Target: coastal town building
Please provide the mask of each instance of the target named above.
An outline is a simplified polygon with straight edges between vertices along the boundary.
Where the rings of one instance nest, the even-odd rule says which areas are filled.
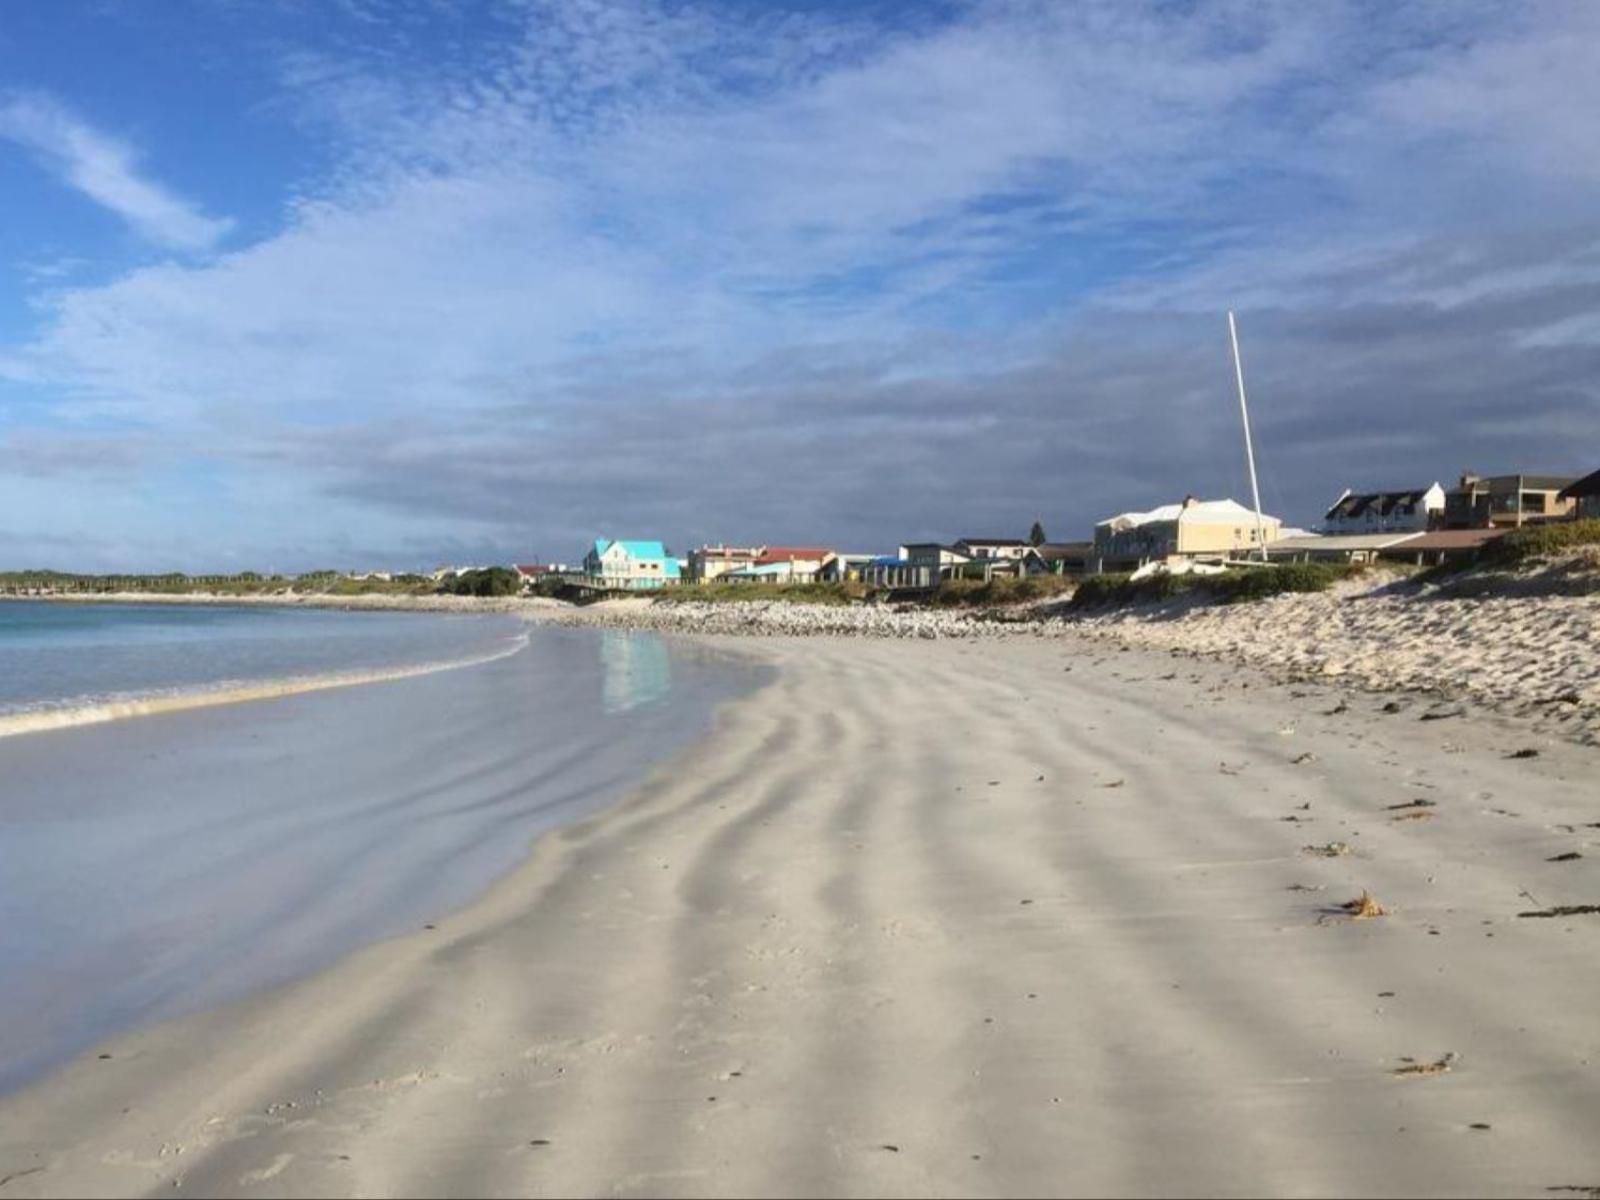
[[[1020,539],[978,538],[962,538],[953,543],[953,548],[971,559],[1023,559],[1031,548],[1030,542]]]
[[[1323,518],[1323,532],[1329,534],[1361,534],[1397,531],[1422,532],[1443,522],[1446,494],[1441,484],[1434,482],[1431,486],[1421,489],[1358,493],[1347,488]]]
[[[763,546],[731,546],[718,544],[701,546],[688,554],[687,578],[696,583],[707,583],[729,572],[753,566],[765,550]]]
[[[1094,543],[1089,541],[1072,542],[1045,542],[1030,548],[1031,552],[1024,560],[1028,573],[1065,575],[1085,573],[1094,554]]]
[[[1422,536],[1421,532],[1390,532],[1386,533],[1314,535],[1283,537],[1267,547],[1269,561],[1290,562],[1372,563],[1385,551],[1408,543]]]
[[[590,586],[611,590],[651,590],[679,583],[681,579],[680,561],[668,554],[662,542],[645,540],[613,540],[601,538],[595,540],[584,560],[583,575]]]
[[[1581,519],[1600,518],[1600,469],[1561,489],[1558,500],[1574,502],[1573,516]]]
[[[898,557],[914,567],[931,569],[934,582],[960,574],[959,569],[972,561],[974,557],[955,546],[941,543],[908,543],[898,547]]]
[[[1446,493],[1443,524],[1446,529],[1506,528],[1570,517],[1576,507],[1576,498],[1563,498],[1563,492],[1578,481],[1570,476],[1519,474],[1487,477],[1465,472],[1457,486]]]
[[[1508,532],[1507,528],[1437,529],[1407,538],[1379,552],[1380,558],[1423,566],[1435,566],[1447,563],[1464,564],[1475,561],[1485,547]]]
[[[817,582],[836,583],[862,581],[864,571],[878,558],[870,554],[834,552],[824,560],[815,577]]]
[[[937,586],[941,579],[941,567],[937,561],[925,557],[914,561],[905,555],[903,546],[899,555],[875,557],[861,568],[860,579],[871,587],[888,590],[907,589],[929,589]]]
[[[1262,514],[1259,529],[1256,512],[1230,499],[1203,501],[1191,496],[1178,504],[1169,504],[1147,512],[1125,512],[1095,525],[1094,554],[1100,569],[1124,569],[1176,558],[1239,559],[1261,552],[1263,538],[1268,545],[1278,540],[1282,529],[1282,519]]]

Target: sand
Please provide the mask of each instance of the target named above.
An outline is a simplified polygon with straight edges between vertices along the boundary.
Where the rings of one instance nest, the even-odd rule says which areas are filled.
[[[1518,913],[1600,901],[1597,751],[1470,715],[1427,723],[1372,696],[1270,683],[1239,668],[1060,639],[920,642],[812,639],[741,643],[780,665],[776,683],[722,711],[713,734],[602,817],[538,840],[527,863],[473,907],[270,994],[114,1040],[0,1105],[0,1195],[1571,1195],[1600,1183],[1599,915],[1519,919]],[[1387,913],[1355,920],[1341,907],[1366,891]]]

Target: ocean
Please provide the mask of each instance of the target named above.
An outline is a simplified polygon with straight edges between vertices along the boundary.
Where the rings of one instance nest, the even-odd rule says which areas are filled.
[[[420,928],[475,898],[524,859],[535,836],[593,814],[707,730],[716,706],[760,684],[763,673],[730,656],[636,632],[529,626],[513,617],[202,606],[113,606],[0,602],[0,1091],[15,1087],[122,1030],[221,1003],[297,978],[364,944]]]
[[[262,690],[286,690],[357,681],[457,664],[513,651],[526,643],[525,625],[514,618],[403,612],[352,613],[313,608],[17,602],[0,602],[0,735],[248,697]]]

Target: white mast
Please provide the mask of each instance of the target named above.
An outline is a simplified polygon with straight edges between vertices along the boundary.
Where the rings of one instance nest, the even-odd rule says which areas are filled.
[[[1234,312],[1231,310],[1227,313],[1243,423],[1250,479],[1256,519],[1257,535],[1262,561],[1268,561],[1255,462],[1249,420],[1242,366]]]

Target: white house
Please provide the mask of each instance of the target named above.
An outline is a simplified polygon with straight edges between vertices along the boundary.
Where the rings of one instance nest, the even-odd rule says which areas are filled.
[[[1429,488],[1368,493],[1356,493],[1347,488],[1325,515],[1322,529],[1329,534],[1357,534],[1399,532],[1422,532],[1442,522],[1447,496],[1440,483],[1434,482]]]
[[[954,548],[972,559],[1007,559],[1020,560],[1027,556],[1031,546],[1029,542],[1019,539],[976,538],[962,538],[954,543]]]
[[[1103,565],[1127,566],[1178,557],[1241,558],[1260,554],[1264,540],[1268,546],[1280,537],[1282,519],[1264,514],[1258,523],[1256,512],[1230,499],[1202,501],[1190,496],[1180,504],[1168,504],[1147,512],[1126,512],[1101,522],[1095,526],[1094,553]]]

